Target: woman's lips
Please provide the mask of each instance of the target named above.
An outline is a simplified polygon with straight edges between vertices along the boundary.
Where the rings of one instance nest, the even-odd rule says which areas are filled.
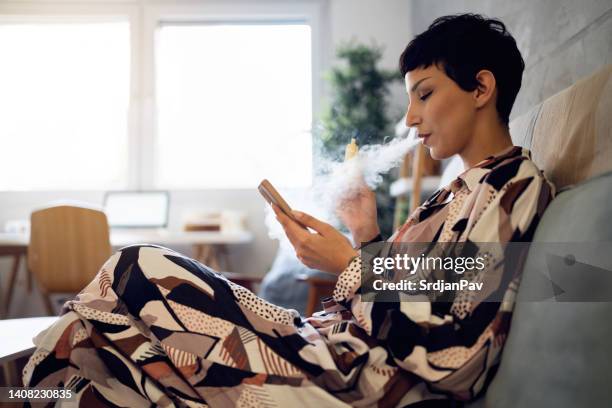
[[[418,137],[422,139],[423,144],[427,144],[426,143],[428,139],[431,135],[431,133],[420,133],[419,132]]]

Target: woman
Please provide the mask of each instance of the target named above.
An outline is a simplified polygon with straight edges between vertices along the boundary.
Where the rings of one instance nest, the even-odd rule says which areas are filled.
[[[325,311],[304,320],[292,311],[265,302],[247,290],[224,279],[197,262],[162,247],[128,246],[110,258],[77,299],[66,303],[64,317],[35,340],[38,347],[24,370],[24,383],[31,387],[65,386],[72,389],[83,407],[95,404],[132,406],[159,405],[216,406],[447,406],[449,399],[469,400],[482,391],[499,356],[509,325],[513,297],[520,279],[520,262],[496,272],[497,282],[485,295],[460,290],[442,302],[367,302],[361,296],[361,252],[331,226],[303,213],[295,212],[299,221],[316,232],[312,233],[274,208],[300,260],[307,266],[339,275],[333,297],[325,302]],[[448,186],[437,191],[409,217],[406,223],[388,240],[395,245],[408,242],[471,243],[480,254],[479,243],[529,242],[542,213],[554,194],[554,188],[532,162],[529,151],[513,145],[507,128],[510,112],[520,86],[524,65],[516,44],[501,22],[474,15],[441,17],[408,45],[399,60],[409,99],[406,123],[415,128],[435,159],[460,155],[466,170]],[[374,195],[365,188],[338,212],[357,243],[380,241]]]

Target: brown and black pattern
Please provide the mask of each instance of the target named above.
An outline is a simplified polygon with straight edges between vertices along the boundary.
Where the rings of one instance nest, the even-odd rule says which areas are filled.
[[[38,347],[22,373],[27,387],[69,387],[77,396],[77,407],[114,406],[266,407],[309,406],[325,407],[372,406],[404,406],[421,400],[451,397],[467,400],[481,390],[483,380],[498,359],[510,323],[511,303],[488,302],[472,293],[464,293],[449,302],[362,303],[359,292],[361,267],[359,257],[340,275],[333,298],[325,301],[325,311],[303,320],[292,311],[268,303],[201,264],[169,249],[147,245],[125,247],[106,262],[95,279],[73,300],[66,303],[61,319],[34,339]],[[531,161],[529,151],[514,146],[464,172],[447,187],[439,190],[412,214],[404,226],[391,238],[401,248],[402,241],[435,242],[443,236],[446,242],[468,243],[529,241],[542,214],[555,191]],[[509,267],[498,271],[501,284],[496,289],[511,299],[520,279],[520,258]],[[449,194],[461,198],[448,213]],[[475,253],[481,250],[476,244],[466,246]]]

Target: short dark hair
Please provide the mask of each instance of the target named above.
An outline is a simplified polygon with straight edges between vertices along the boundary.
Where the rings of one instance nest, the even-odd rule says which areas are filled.
[[[524,62],[515,40],[507,30],[503,22],[496,19],[490,19],[478,14],[470,14],[447,15],[436,19],[427,30],[418,35],[410,42],[401,55],[399,63],[402,76],[417,68],[426,68],[432,65],[441,65],[447,76],[454,80],[464,91],[473,91],[478,85],[475,74],[484,69],[491,71],[496,79],[497,95],[496,108],[502,124],[508,124],[511,110],[521,85]]]

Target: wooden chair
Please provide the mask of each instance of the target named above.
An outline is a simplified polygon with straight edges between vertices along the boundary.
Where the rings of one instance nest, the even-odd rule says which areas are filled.
[[[239,273],[223,271],[219,271],[222,275],[232,282],[244,287],[254,293],[256,293],[256,286],[262,283],[263,278],[259,276],[255,276],[247,275]]]
[[[322,309],[321,304],[322,299],[331,296],[335,287],[336,279],[329,279],[318,277],[310,276],[306,274],[302,274],[297,277],[298,281],[306,282],[309,286],[307,303],[305,313],[308,318],[314,313]]]
[[[111,254],[111,248],[108,222],[105,214],[101,211],[95,209],[68,205],[60,205],[39,210],[31,213],[31,233],[28,251],[28,265],[37,280],[47,311],[50,315],[54,314],[49,294],[58,293],[77,293],[89,284],[100,268]]]

